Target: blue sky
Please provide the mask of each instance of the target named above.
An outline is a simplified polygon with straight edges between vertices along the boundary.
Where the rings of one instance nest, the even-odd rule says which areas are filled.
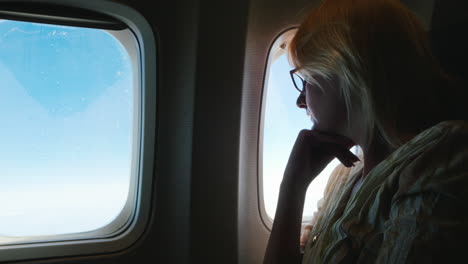
[[[3,125],[0,131],[0,166],[2,170],[0,177],[0,236],[27,236],[71,233],[88,231],[104,226],[113,220],[121,210],[127,197],[129,185],[133,143],[134,101],[133,73],[130,58],[124,47],[109,33],[102,30],[0,20],[0,121]]]

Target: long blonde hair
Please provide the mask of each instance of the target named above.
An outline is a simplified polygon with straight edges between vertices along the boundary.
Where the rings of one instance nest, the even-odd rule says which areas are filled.
[[[289,60],[309,82],[315,82],[313,77],[317,74],[329,79],[336,75],[342,81],[341,90],[349,114],[354,110],[360,113],[368,129],[366,134],[368,141],[377,133],[381,139],[391,146],[398,147],[404,142],[403,135],[415,134],[445,118],[440,113],[441,104],[438,99],[440,92],[440,80],[447,78],[432,55],[427,36],[423,26],[414,14],[397,0],[327,0],[318,8],[312,11],[301,25],[289,45]]]

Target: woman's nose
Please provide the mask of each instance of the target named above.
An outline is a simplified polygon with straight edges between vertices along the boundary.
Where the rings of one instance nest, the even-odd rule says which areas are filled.
[[[305,94],[303,93],[301,93],[297,99],[297,102],[296,103],[297,107],[306,109],[307,107],[307,106],[305,98]]]

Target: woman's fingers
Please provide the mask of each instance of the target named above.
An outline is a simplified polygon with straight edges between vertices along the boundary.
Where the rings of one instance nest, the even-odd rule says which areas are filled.
[[[355,145],[356,145],[355,142],[347,137],[339,135],[334,134],[326,133],[316,130],[311,130],[310,132],[314,134],[319,140],[325,143],[338,144],[343,146],[349,148]]]
[[[341,163],[347,167],[349,167],[353,166],[355,162],[359,161],[360,159],[350,151],[347,149],[340,146],[334,145],[329,148],[332,153]]]
[[[352,162],[353,163],[359,161],[359,158],[350,151],[349,152],[349,148],[356,145],[352,140],[344,136],[322,132],[317,130],[311,130],[307,133],[313,134],[313,135],[323,147],[324,148],[332,149],[331,153],[335,156],[345,165],[353,166]]]
[[[352,140],[344,136],[328,133],[323,132],[316,130],[302,130],[300,134],[303,137],[311,137],[315,139],[309,142],[313,144],[328,152],[332,155],[339,159],[345,166],[350,167],[356,162],[361,160],[348,149],[355,145],[356,145]]]
[[[283,176],[283,183],[293,186],[292,188],[306,188],[310,183],[327,165],[335,157],[339,159],[341,163],[350,168],[359,158],[348,150],[355,143],[343,136],[329,134],[312,130],[301,130],[298,136],[290,154]]]

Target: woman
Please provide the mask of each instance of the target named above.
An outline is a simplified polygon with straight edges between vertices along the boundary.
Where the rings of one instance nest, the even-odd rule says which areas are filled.
[[[290,60],[295,67],[291,74],[296,85],[300,93],[296,105],[311,115],[315,125],[313,129],[301,131],[292,150],[282,181],[276,215],[265,257],[264,263],[299,263],[302,257],[303,263],[449,263],[464,255],[463,250],[468,247],[468,173],[464,164],[468,164],[468,127],[464,103],[458,94],[460,90],[439,67],[432,55],[423,27],[414,15],[397,0],[328,0],[310,14],[301,25],[290,44],[289,52]],[[322,205],[313,220],[303,256],[300,251],[299,242],[303,204],[308,185],[335,156],[344,164],[335,170],[328,183]],[[364,157],[362,161],[347,149],[354,145],[360,145]]]

